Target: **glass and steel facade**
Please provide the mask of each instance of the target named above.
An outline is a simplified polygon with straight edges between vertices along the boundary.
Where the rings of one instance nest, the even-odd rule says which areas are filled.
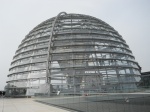
[[[34,28],[22,41],[17,50],[10,67],[8,76],[9,80],[7,81],[8,85],[7,87],[10,89],[10,93],[14,92],[18,94],[30,95],[34,95],[34,93],[56,93],[59,91],[63,93],[85,93],[90,92],[95,93],[106,92],[110,92],[118,90],[121,91],[128,91],[129,88],[136,89],[136,86],[140,79],[140,68],[126,42],[118,32],[112,27],[103,21],[94,17],[88,16],[88,15],[59,13],[58,16],[49,19],[43,22]]]

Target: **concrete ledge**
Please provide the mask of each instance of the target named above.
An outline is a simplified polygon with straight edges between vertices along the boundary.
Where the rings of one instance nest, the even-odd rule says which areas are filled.
[[[35,102],[33,98],[16,98],[18,99],[14,98],[0,98],[0,111],[5,112],[71,112],[66,110],[65,110],[55,107],[48,105],[43,104],[41,103]]]

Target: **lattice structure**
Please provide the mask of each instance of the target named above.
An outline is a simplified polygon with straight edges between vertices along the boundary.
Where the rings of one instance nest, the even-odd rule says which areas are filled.
[[[7,87],[10,94],[23,95],[34,95],[34,93],[57,93],[59,90],[63,93],[81,93],[94,92],[98,93],[103,92],[123,91],[127,91],[130,89],[136,89],[136,85],[139,81],[140,72],[140,68],[127,44],[120,34],[109,25],[101,20],[87,15],[75,14],[67,14],[65,12],[58,14],[58,16],[47,20],[43,22],[36,27],[31,31],[29,33],[21,43],[18,48],[11,64],[10,71],[9,76],[8,74],[9,79]]]

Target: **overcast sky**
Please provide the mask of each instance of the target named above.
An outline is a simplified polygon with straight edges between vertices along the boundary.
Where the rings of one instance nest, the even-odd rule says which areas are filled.
[[[65,11],[68,13],[77,13],[89,15],[96,17],[104,21],[116,29],[122,36],[126,41],[133,53],[133,54],[141,67],[143,72],[150,71],[150,0],[0,0],[0,90],[2,90],[6,84],[7,76],[9,72],[8,71],[11,62],[16,50],[22,39],[37,25],[43,21],[55,16],[60,12]]]

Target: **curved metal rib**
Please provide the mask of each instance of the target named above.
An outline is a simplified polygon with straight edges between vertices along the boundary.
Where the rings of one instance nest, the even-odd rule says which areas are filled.
[[[46,73],[46,82],[49,83],[50,83],[50,78],[49,80],[50,74],[49,68],[51,65],[50,57],[51,49],[51,44],[52,46],[51,42],[52,44],[53,33],[55,25],[57,20],[62,14],[66,15],[68,13],[64,12],[60,12],[56,17],[53,23],[51,31],[50,30],[51,34],[49,40],[49,44],[47,45],[49,45],[48,49],[47,60]],[[49,62],[50,60],[50,64]]]

